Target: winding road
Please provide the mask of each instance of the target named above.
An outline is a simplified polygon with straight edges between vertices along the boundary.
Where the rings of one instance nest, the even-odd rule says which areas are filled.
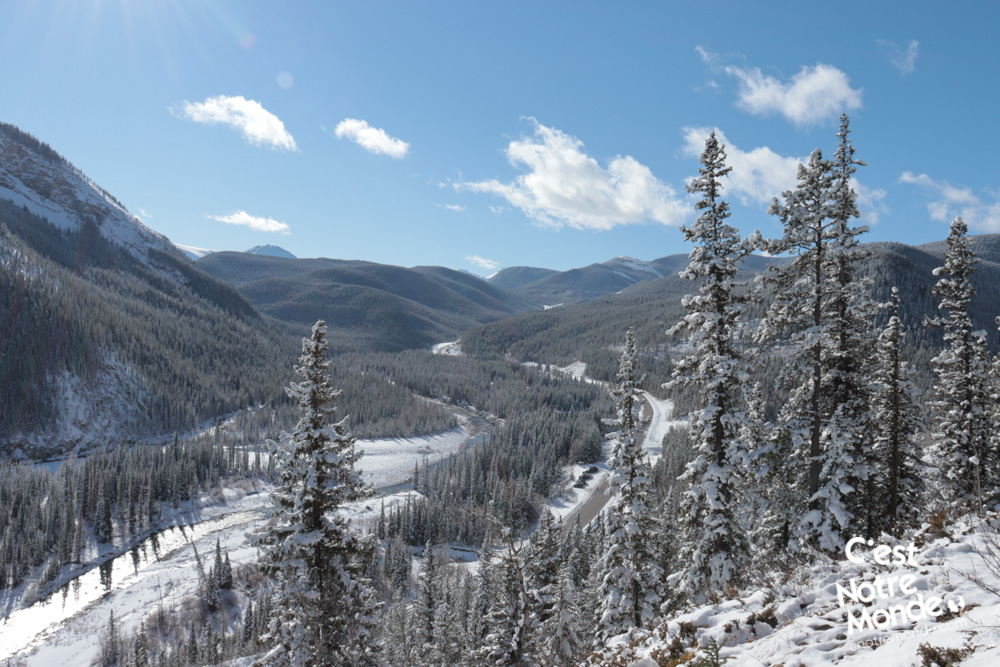
[[[668,419],[670,415],[664,402],[657,400],[647,392],[642,392],[645,399],[644,410],[649,416],[638,433],[644,451],[648,453],[653,461],[662,453],[662,442],[663,436],[670,423]],[[579,518],[581,525],[586,526],[595,519],[606,506],[612,498],[606,493],[608,486],[607,473],[604,473],[599,482],[590,495],[582,504],[565,515],[563,519],[564,530],[569,531]]]

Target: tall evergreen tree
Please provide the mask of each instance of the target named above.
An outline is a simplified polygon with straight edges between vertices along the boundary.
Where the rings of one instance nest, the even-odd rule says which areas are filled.
[[[371,491],[362,481],[354,466],[361,455],[347,429],[346,420],[333,421],[333,402],[341,393],[332,387],[326,356],[325,324],[321,319],[313,326],[311,337],[303,340],[303,353],[295,370],[301,380],[290,385],[286,392],[298,402],[301,417],[283,449],[276,449],[280,464],[274,499],[274,524],[258,541],[263,550],[263,571],[275,578],[278,586],[271,619],[269,637],[276,647],[264,658],[266,664],[305,665],[377,665],[377,647],[373,635],[377,609],[369,582],[361,576],[362,559],[371,557],[374,538],[357,536],[350,528],[348,519],[337,511],[345,504],[368,496]]]
[[[571,563],[567,560],[562,565],[552,593],[552,612],[540,627],[537,653],[541,664],[554,667],[574,664],[574,660],[580,653],[583,647],[580,630],[580,610],[576,600],[576,592]]]
[[[722,197],[722,180],[732,169],[725,164],[726,152],[713,133],[708,137],[701,159],[700,175],[690,182],[688,191],[702,194],[695,208],[701,212],[693,225],[682,228],[686,240],[694,243],[683,278],[700,281],[698,293],[685,296],[682,303],[688,313],[669,333],[687,332],[690,352],[676,363],[670,387],[692,387],[698,390],[700,409],[691,415],[689,433],[695,455],[682,477],[691,484],[682,501],[684,531],[681,558],[684,568],[682,586],[687,594],[696,596],[735,583],[749,556],[749,547],[736,513],[740,500],[739,466],[745,465],[749,457],[740,436],[745,419],[743,392],[747,374],[738,339],[745,297],[735,279],[738,263],[752,252],[760,241],[757,232],[743,240],[738,230],[725,222],[730,214],[728,203]]]
[[[881,469],[879,477],[885,481],[881,499],[883,510],[879,528],[897,536],[908,520],[914,518],[922,491],[919,436],[923,426],[923,416],[917,401],[917,389],[913,382],[913,369],[901,358],[904,333],[899,314],[899,290],[893,286],[888,324],[879,336],[875,374],[874,406],[875,410],[875,457]]]
[[[840,120],[837,150],[829,166],[831,171],[830,217],[836,236],[830,250],[836,272],[831,298],[833,344],[830,356],[830,398],[832,411],[827,429],[831,432],[825,466],[827,480],[827,498],[840,493],[844,482],[855,489],[842,501],[856,518],[855,527],[870,537],[877,537],[881,508],[877,497],[880,486],[874,474],[871,381],[873,359],[872,352],[876,346],[874,323],[878,307],[871,298],[872,280],[859,274],[859,263],[870,256],[869,250],[859,243],[859,237],[870,229],[865,225],[855,225],[852,221],[860,216],[852,181],[857,167],[866,165],[855,157],[855,150],[850,140],[849,117],[844,113]]]
[[[607,548],[602,561],[603,578],[600,589],[600,621],[601,635],[607,638],[641,625],[651,619],[664,595],[662,584],[663,573],[653,551],[653,522],[649,505],[651,501],[651,473],[639,440],[637,419],[643,398],[637,387],[636,369],[637,357],[633,330],[628,328],[613,395],[619,432],[614,442],[609,463],[610,471],[607,493],[613,496],[610,510],[605,515],[605,527],[607,535]]]
[[[789,388],[789,395],[779,414],[774,445],[786,462],[801,471],[792,482],[796,491],[795,508],[776,508],[790,517],[789,536],[796,538],[789,546],[796,548],[806,544],[831,552],[841,549],[846,535],[858,529],[863,517],[871,449],[867,394],[868,354],[872,347],[868,333],[873,313],[866,281],[858,279],[855,267],[863,255],[856,238],[868,228],[849,224],[858,214],[851,179],[858,161],[849,140],[848,118],[842,116],[838,149],[833,161],[824,160],[820,149],[813,152],[806,165],[799,165],[798,188],[784,193],[782,204],[776,198],[768,211],[782,219],[784,236],[765,245],[768,252],[793,254],[793,261],[771,270],[767,282],[773,290],[773,301],[758,331],[759,342],[783,344],[786,363],[781,379]]]
[[[939,279],[932,291],[939,299],[939,310],[945,311],[947,315],[926,319],[926,326],[943,327],[945,347],[932,361],[937,380],[933,436],[939,447],[939,461],[952,498],[969,502],[980,508],[982,504],[983,465],[989,442],[989,424],[986,409],[988,374],[984,331],[974,331],[968,308],[975,293],[972,279],[978,260],[970,248],[967,224],[959,217],[952,222],[943,264],[933,272]]]
[[[416,638],[422,654],[426,657],[431,653],[435,639],[434,626],[439,604],[439,576],[438,557],[435,553],[434,545],[429,541],[425,546],[424,552],[423,567],[418,578],[418,587],[416,605]]]
[[[485,639],[484,653],[489,664],[505,667],[512,667],[530,664],[531,632],[527,575],[527,568],[522,550],[514,541],[510,529],[505,529],[508,548],[499,554],[500,562],[496,570],[497,579],[488,616],[490,630]]]

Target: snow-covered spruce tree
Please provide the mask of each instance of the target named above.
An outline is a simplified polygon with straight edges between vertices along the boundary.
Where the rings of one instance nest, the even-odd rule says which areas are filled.
[[[681,302],[688,314],[667,333],[687,333],[690,352],[676,362],[669,388],[692,387],[698,390],[701,409],[691,415],[689,433],[695,455],[682,477],[691,485],[681,501],[683,532],[680,559],[684,569],[681,587],[685,593],[696,598],[738,582],[739,573],[750,556],[746,532],[738,521],[737,506],[743,502],[739,469],[748,462],[748,454],[740,436],[746,417],[743,408],[743,391],[747,375],[738,340],[745,295],[739,293],[736,279],[737,263],[753,252],[759,241],[759,233],[742,240],[738,230],[725,222],[730,215],[728,203],[722,199],[722,180],[732,169],[725,164],[726,153],[713,132],[706,141],[698,176],[688,186],[689,192],[702,194],[695,208],[701,212],[693,225],[681,228],[686,240],[694,243],[683,278],[701,281],[698,293],[686,295]]]
[[[984,458],[989,442],[989,425],[986,410],[988,391],[988,363],[985,352],[985,332],[974,330],[968,307],[976,293],[971,279],[978,261],[970,247],[966,224],[960,216],[952,222],[943,265],[933,271],[939,279],[932,291],[939,299],[939,309],[946,312],[945,317],[927,318],[925,325],[944,328],[945,349],[931,361],[937,378],[933,437],[939,449],[938,458],[952,499],[968,502],[981,510],[982,476]]]
[[[551,596],[552,604],[551,614],[541,625],[539,635],[537,652],[540,664],[554,667],[575,664],[575,658],[582,652],[583,646],[580,631],[580,610],[576,600],[571,561],[566,560],[561,567]]]
[[[856,490],[848,494],[845,503],[856,519],[855,527],[870,537],[878,536],[883,507],[878,501],[879,483],[874,474],[871,398],[870,392],[873,357],[871,352],[876,346],[876,336],[873,326],[879,307],[871,298],[872,280],[859,275],[858,264],[870,256],[870,251],[859,243],[859,237],[870,229],[864,225],[854,225],[852,221],[860,216],[851,179],[857,168],[866,164],[855,158],[855,150],[850,140],[849,116],[842,114],[838,134],[838,146],[830,166],[832,176],[830,217],[837,237],[830,250],[836,269],[834,287],[831,293],[833,344],[830,357],[831,401],[833,409],[828,427],[831,437],[825,469],[830,493],[844,480]]]
[[[652,618],[664,595],[663,574],[653,549],[653,521],[649,504],[652,496],[650,470],[638,438],[637,416],[643,400],[636,385],[637,356],[633,330],[628,328],[613,395],[619,432],[614,442],[609,462],[610,472],[607,493],[613,497],[605,517],[607,547],[601,565],[603,577],[599,593],[600,600],[599,625],[600,633],[605,639],[642,625]]]
[[[545,511],[539,521],[538,526],[531,538],[528,557],[530,588],[530,610],[533,622],[536,627],[549,619],[553,612],[555,591],[559,576],[560,566],[560,537],[563,533],[561,521],[557,523],[551,512]]]
[[[416,639],[422,656],[427,657],[431,654],[435,640],[434,623],[439,603],[438,557],[431,542],[427,542],[424,550],[423,567],[418,577],[417,596],[415,607],[415,627]]]
[[[764,281],[772,287],[773,301],[758,331],[758,342],[780,346],[786,362],[781,377],[790,393],[778,416],[773,445],[787,466],[793,466],[796,508],[776,507],[774,512],[792,519],[788,530],[793,550],[807,544],[832,553],[840,550],[847,534],[867,531],[866,495],[871,448],[867,388],[868,355],[873,347],[867,333],[873,312],[866,282],[857,278],[854,268],[863,255],[856,238],[868,228],[850,226],[850,219],[858,214],[850,182],[856,161],[849,141],[846,115],[842,120],[836,159],[825,161],[820,150],[814,151],[807,164],[799,167],[797,189],[783,193],[783,204],[775,199],[768,211],[783,220],[784,236],[764,244],[771,254],[793,254],[793,261],[771,270]]]
[[[373,538],[359,536],[350,530],[349,519],[337,511],[346,504],[371,494],[354,467],[361,454],[347,430],[346,420],[331,421],[336,408],[331,404],[341,393],[332,387],[326,359],[325,323],[321,320],[313,326],[311,337],[303,340],[303,353],[295,370],[301,379],[286,390],[297,402],[302,416],[282,448],[276,448],[274,455],[280,458],[274,501],[274,525],[257,540],[262,550],[262,570],[275,580],[277,587],[266,641],[275,647],[259,662],[269,665],[375,665],[378,661],[378,647],[373,636],[378,607],[368,581],[361,576],[362,558],[372,558]]]
[[[514,667],[531,663],[532,626],[529,615],[530,602],[527,578],[527,567],[522,549],[515,541],[509,528],[503,528],[508,547],[497,555],[500,561],[495,570],[496,579],[488,617],[489,629],[482,652],[488,664],[504,667]]]
[[[918,391],[912,380],[915,371],[901,358],[904,333],[899,314],[899,290],[893,286],[888,323],[879,337],[874,375],[875,443],[875,459],[880,470],[878,476],[882,481],[880,499],[883,509],[878,528],[897,536],[908,522],[915,519],[923,487],[920,466],[920,446],[918,438],[923,429],[923,419],[918,400]]]

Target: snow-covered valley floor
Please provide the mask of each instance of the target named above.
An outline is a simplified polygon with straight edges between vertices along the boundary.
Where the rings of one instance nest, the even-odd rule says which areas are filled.
[[[88,665],[99,650],[98,634],[106,627],[111,610],[123,631],[133,629],[161,604],[168,609],[198,589],[197,553],[209,567],[217,539],[235,567],[258,560],[257,550],[251,544],[251,535],[263,528],[271,504],[267,486],[254,491],[226,488],[221,497],[204,497],[175,511],[167,509],[161,532],[125,553],[105,561],[107,549],[95,554],[89,569],[52,595],[18,610],[28,586],[0,601],[0,607],[7,616],[0,622],[0,661],[12,658],[11,665]],[[458,414],[460,425],[450,431],[430,436],[357,441],[364,454],[359,464],[364,479],[379,489],[407,481],[417,464],[432,463],[459,451],[464,444],[483,435],[478,418],[470,414]],[[374,517],[384,500],[387,507],[404,500],[409,491],[400,491],[376,500],[371,498],[347,510],[361,522]]]

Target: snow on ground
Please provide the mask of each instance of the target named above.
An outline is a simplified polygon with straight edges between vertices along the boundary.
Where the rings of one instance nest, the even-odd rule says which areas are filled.
[[[456,414],[461,425],[450,431],[430,436],[365,440],[357,440],[357,446],[364,452],[359,464],[364,480],[377,487],[381,487],[399,483],[406,480],[412,475],[415,465],[420,464],[425,460],[430,464],[458,451],[464,443],[473,438],[468,416]]]
[[[169,515],[174,523],[157,536],[155,550],[152,540],[146,540],[142,547],[118,557],[84,575],[47,600],[13,613],[0,626],[0,660],[27,649],[32,652],[22,661],[28,665],[88,665],[99,649],[98,634],[105,627],[112,609],[123,630],[130,630],[155,609],[161,600],[167,609],[196,589],[198,581],[194,549],[203,557],[211,558],[217,538],[234,565],[257,560],[257,550],[249,545],[247,533],[263,525],[270,500],[266,491],[245,495],[228,491],[225,504],[214,504],[211,498],[202,498],[203,509],[193,514],[181,511]]]
[[[586,364],[581,361],[576,361],[564,367],[557,367],[556,370],[577,379],[585,379],[590,380],[590,378],[586,378]]]
[[[920,646],[960,649],[969,644],[975,652],[960,662],[963,667],[994,667],[1000,663],[1000,568],[1000,551],[995,551],[993,572],[983,562],[984,531],[997,541],[1000,518],[993,512],[992,527],[987,528],[975,518],[966,517],[937,534],[927,524],[911,538],[901,543],[890,539],[868,547],[855,547],[854,556],[863,556],[863,562],[827,561],[799,570],[786,580],[775,572],[771,585],[739,598],[699,607],[674,616],[651,632],[641,632],[635,650],[628,655],[630,667],[651,667],[658,664],[648,657],[654,650],[666,648],[677,636],[694,631],[693,643],[703,648],[713,639],[724,647],[721,653],[728,667],[810,667],[820,665],[908,667],[924,664]],[[885,566],[874,563],[875,549],[882,544],[902,547],[899,558],[886,553]],[[973,573],[982,578],[993,594],[969,578]],[[875,621],[866,621],[865,613]]]
[[[674,404],[671,400],[657,398],[650,393],[643,391],[644,396],[652,412],[643,444],[643,449],[649,453],[651,460],[654,464],[662,453],[662,445],[664,437],[673,428],[687,428],[687,419],[671,419],[674,411]]]
[[[197,589],[195,550],[204,558],[212,556],[217,538],[235,565],[257,561],[257,550],[250,544],[250,535],[264,528],[271,505],[268,486],[261,486],[258,493],[245,494],[240,490],[226,489],[220,497],[205,497],[176,511],[165,507],[165,529],[156,537],[156,549],[149,538],[138,548],[113,559],[100,568],[93,565],[105,555],[91,554],[91,569],[46,601],[13,612],[0,623],[0,661],[19,653],[27,665],[88,665],[99,649],[97,635],[103,628],[112,609],[123,630],[132,630],[161,603],[168,609]],[[357,441],[364,453],[358,465],[365,480],[378,488],[408,480],[416,463],[433,462],[454,453],[475,434],[468,417],[458,413],[460,427],[432,436]],[[368,498],[344,509],[361,525],[376,519],[384,502],[387,509],[418,494],[412,491],[404,491],[377,498]],[[7,600],[8,605],[17,606],[17,601]]]
[[[463,354],[461,348],[460,341],[453,341],[451,342],[446,342],[437,344],[432,347],[432,353],[437,354],[453,356],[462,356]]]

